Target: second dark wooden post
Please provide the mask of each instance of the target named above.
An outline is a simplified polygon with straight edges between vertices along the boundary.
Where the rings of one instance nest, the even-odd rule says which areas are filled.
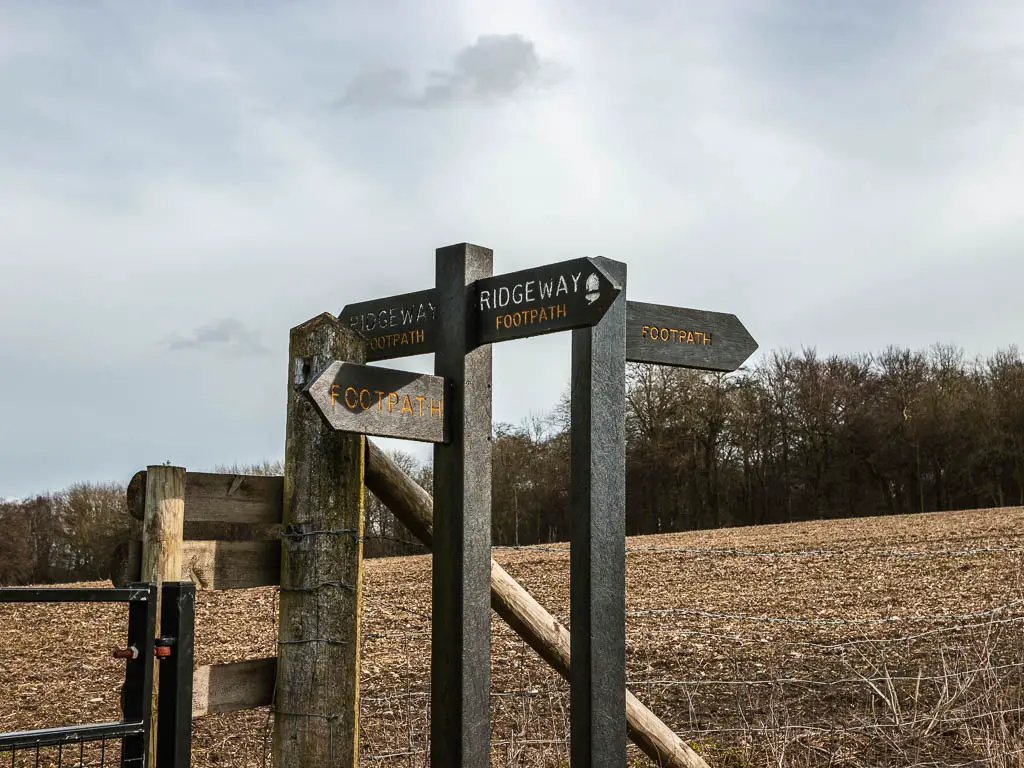
[[[433,540],[431,703],[431,765],[435,768],[482,768],[490,764],[490,556],[491,530],[491,399],[492,356],[490,346],[477,347],[473,281],[492,274],[493,255],[491,250],[463,243],[436,250],[436,282],[440,315],[435,355],[435,373],[449,381],[444,403],[451,441],[434,447],[434,482],[435,514]]]
[[[288,396],[283,503],[283,529],[277,677],[275,700],[274,765],[290,768],[346,768],[358,765],[358,708],[362,563],[363,477],[364,436],[337,432],[327,425],[303,392],[307,385],[334,360],[365,362],[364,342],[327,313],[293,329],[290,338]]]
[[[571,382],[571,525],[570,606],[571,761],[573,766],[620,768],[626,764],[625,627],[625,371],[626,264],[605,259],[597,260],[621,291],[600,322],[592,327],[573,331]]]

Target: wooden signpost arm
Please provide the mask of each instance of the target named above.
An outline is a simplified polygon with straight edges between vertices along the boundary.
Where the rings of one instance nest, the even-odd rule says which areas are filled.
[[[491,606],[559,675],[568,680],[570,673],[570,633],[498,564],[491,559],[490,570]],[[431,547],[433,536],[433,502],[429,494],[407,475],[380,449],[368,440],[366,444],[366,485],[424,545]],[[707,763],[631,693],[626,691],[626,717],[629,737],[649,757],[664,768],[708,768]]]

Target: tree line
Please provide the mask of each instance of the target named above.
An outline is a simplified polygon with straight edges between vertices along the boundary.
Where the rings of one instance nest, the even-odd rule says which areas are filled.
[[[877,355],[820,357],[814,350],[772,353],[750,368],[726,375],[647,365],[631,365],[627,373],[626,426],[627,531],[629,535],[818,519],[1024,504],[1024,363],[1016,347],[1003,350],[986,359],[968,360],[957,347],[937,346],[925,352],[893,347]],[[123,485],[78,484],[64,491],[0,506],[0,583],[41,583],[106,578],[117,545],[138,533],[138,525],[126,512]],[[493,543],[510,547],[569,539],[569,403],[565,396],[552,413],[516,424],[495,424],[493,436]],[[365,551],[368,558],[425,551],[379,501],[367,493]],[[402,452],[391,454],[428,492],[432,487],[430,467]],[[280,461],[254,466],[219,467],[216,471],[246,474],[280,474]]]
[[[627,374],[626,453],[627,534],[634,535],[719,527],[873,515],[1024,505],[1024,363],[1016,347],[1000,351],[989,358],[967,361],[961,349],[937,345],[926,352],[893,347],[877,355],[821,357],[813,350],[771,353],[751,368],[727,375],[648,365],[631,365]],[[569,539],[568,484],[569,441],[567,406],[564,402],[542,426],[536,420],[518,427],[500,426],[495,435],[493,506],[495,543],[517,545]]]

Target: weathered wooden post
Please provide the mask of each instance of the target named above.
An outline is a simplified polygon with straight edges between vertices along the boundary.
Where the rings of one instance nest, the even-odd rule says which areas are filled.
[[[434,446],[434,480],[438,514],[434,522],[432,571],[431,764],[434,768],[482,768],[490,764],[490,676],[491,416],[492,353],[489,345],[478,346],[477,319],[473,282],[492,275],[492,250],[464,243],[436,250],[436,276],[440,321],[435,357],[435,374],[447,379],[450,388],[445,403],[451,442]]]
[[[365,362],[363,341],[326,313],[292,329],[290,337],[288,396],[286,433],[278,661],[275,699],[274,764],[283,768],[355,767],[358,762],[358,695],[360,656],[359,633],[361,608],[364,436],[336,431],[326,424],[303,390],[335,360]]]
[[[597,325],[572,331],[571,406],[571,478],[570,499],[571,521],[570,609],[571,653],[571,764],[613,768],[626,765],[627,732],[625,683],[625,436],[626,264],[602,258],[593,259],[621,290]]]
[[[166,465],[155,465],[147,467],[143,519],[143,531],[141,569],[141,581],[155,583],[157,587],[156,624],[156,636],[160,637],[161,598],[164,581],[181,581],[184,530],[184,505],[186,478],[186,468]],[[156,765],[157,723],[158,671],[154,669],[152,724],[150,729],[149,764]]]

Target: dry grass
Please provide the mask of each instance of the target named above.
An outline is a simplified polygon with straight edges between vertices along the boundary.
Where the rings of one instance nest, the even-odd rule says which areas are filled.
[[[628,674],[633,692],[717,766],[1015,766],[1023,764],[1024,654],[1022,588],[1024,508],[743,528],[630,539],[628,562]],[[121,665],[108,658],[124,620],[122,608],[98,606],[0,606],[0,732],[116,718]],[[398,558],[367,563],[364,632],[362,751],[365,764],[427,765],[430,559]],[[494,754],[496,765],[567,765],[568,699],[566,686],[496,617],[493,636]],[[218,663],[274,654],[276,603],[273,589],[199,594],[196,663]],[[268,713],[264,711],[206,717],[194,724],[195,766],[262,766]],[[496,558],[554,614],[568,615],[568,552],[529,549],[496,551]],[[733,550],[781,553],[773,557],[749,556]]]

